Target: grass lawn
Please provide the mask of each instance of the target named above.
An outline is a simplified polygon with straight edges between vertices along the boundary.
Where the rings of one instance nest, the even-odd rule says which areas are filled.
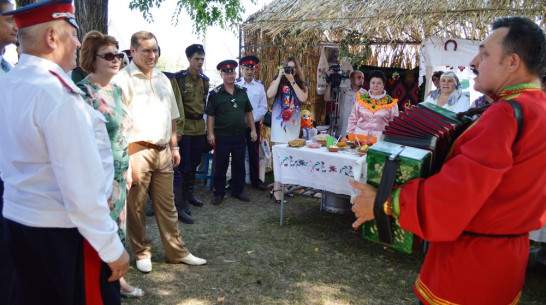
[[[363,239],[360,231],[355,231],[350,228],[355,216],[326,213],[319,210],[319,200],[300,195],[290,198],[285,206],[285,225],[279,228],[280,207],[269,198],[269,193],[246,187],[244,192],[252,201],[247,203],[228,197],[218,206],[209,205],[212,195],[205,186],[196,185],[197,196],[207,202],[203,208],[192,207],[192,214],[196,221],[193,225],[179,224],[183,239],[189,249],[194,255],[207,259],[208,264],[204,266],[189,266],[181,264],[167,264],[158,233],[154,217],[147,217],[148,235],[153,241],[153,272],[143,275],[134,266],[134,260],[126,278],[128,282],[143,289],[147,294],[141,299],[123,299],[122,304],[419,304],[413,293],[412,287],[425,256],[419,252],[410,255],[390,249]],[[546,266],[541,265],[528,272],[526,284],[520,304],[546,304]]]

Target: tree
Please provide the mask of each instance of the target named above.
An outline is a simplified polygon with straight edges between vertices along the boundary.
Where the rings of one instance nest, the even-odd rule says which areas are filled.
[[[86,33],[92,30],[96,30],[106,34],[108,30],[108,0],[75,0],[74,4],[75,10],[75,19],[79,26],[77,33],[81,42]],[[36,0],[15,0],[18,7],[24,6],[38,1]]]
[[[82,41],[85,34],[92,30],[96,30],[102,33],[108,33],[108,0],[75,0],[74,7],[75,5],[75,11],[76,21],[79,25],[78,34],[79,39]]]
[[[237,29],[233,26],[242,20],[241,14],[246,10],[240,0],[177,0],[177,6],[171,18],[171,22],[174,26],[178,24],[182,10],[186,10],[193,22],[192,28],[195,34],[204,34],[207,27],[217,25],[224,29]],[[79,26],[78,37],[83,40],[84,34],[92,30],[97,30],[103,33],[107,33],[108,19],[108,0],[74,0],[76,20]],[[160,7],[165,0],[131,0],[128,7],[133,10],[139,10],[142,14],[144,19],[151,23],[154,20],[150,10],[155,7]],[[37,2],[37,0],[15,0],[18,7]],[[249,0],[254,4],[258,0]]]
[[[242,20],[241,15],[245,10],[240,0],[178,0],[176,8],[171,18],[171,23],[176,26],[179,22],[180,14],[183,9],[187,11],[194,23],[192,27],[194,33],[200,34],[204,34],[207,27],[217,25],[224,29],[233,29],[233,26]],[[142,14],[145,20],[149,22],[153,22],[153,17],[150,10],[155,7],[160,7],[165,0],[131,0],[129,7],[133,10],[138,9]],[[256,0],[249,0],[253,3],[256,3]]]

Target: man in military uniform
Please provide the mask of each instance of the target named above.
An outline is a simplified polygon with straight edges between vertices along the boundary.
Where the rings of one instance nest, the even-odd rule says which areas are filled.
[[[247,127],[245,131],[246,145],[249,157],[249,175],[252,186],[265,192],[266,188],[263,183],[259,178],[259,148],[260,122],[267,111],[267,99],[263,83],[255,79],[255,70],[256,66],[259,62],[258,58],[254,56],[246,56],[240,59],[240,63],[242,67],[242,71],[243,77],[236,80],[236,85],[238,85],[246,90],[253,109],[254,122],[246,122]],[[252,142],[250,124],[254,124],[257,135],[257,140]]]
[[[251,200],[243,194],[245,174],[244,160],[245,144],[245,121],[254,122],[252,111],[252,106],[244,89],[235,84],[235,69],[238,64],[233,60],[224,60],[217,65],[217,69],[221,71],[221,76],[223,80],[223,84],[213,90],[209,95],[207,111],[207,140],[215,149],[215,165],[213,177],[213,188],[214,196],[212,204],[217,205],[222,202],[225,194],[226,174],[231,153],[232,180],[231,185],[232,197],[247,202]],[[250,137],[253,142],[257,140],[255,125],[250,123]]]
[[[7,74],[0,76],[0,137],[2,141],[0,148],[0,169],[5,180],[3,216],[7,248],[12,258],[10,262],[3,257],[0,264],[12,263],[16,272],[15,289],[19,293],[15,304],[83,304],[97,301],[97,296],[107,304],[121,303],[119,278],[126,274],[129,264],[129,256],[117,234],[118,226],[110,217],[107,200],[111,193],[114,171],[110,143],[103,116],[83,101],[78,88],[66,74],[76,66],[76,52],[80,45],[76,35],[77,28],[71,0],[48,0],[28,5],[2,15],[12,15],[19,29],[19,39],[23,51],[18,64]],[[85,285],[87,280],[96,284],[94,292]]]
[[[193,44],[186,48],[185,52],[189,62],[189,68],[174,74],[166,73],[172,82],[176,82],[180,92],[181,102],[184,115],[177,123],[177,129],[178,133],[181,137],[179,143],[181,155],[181,162],[179,167],[175,171],[175,199],[179,213],[179,219],[185,223],[193,223],[189,203],[195,206],[203,207],[203,202],[194,196],[194,189],[196,170],[201,161],[201,157],[205,138],[205,122],[203,117],[209,86],[209,78],[202,73],[202,69],[205,56],[205,52],[203,46],[199,44]]]

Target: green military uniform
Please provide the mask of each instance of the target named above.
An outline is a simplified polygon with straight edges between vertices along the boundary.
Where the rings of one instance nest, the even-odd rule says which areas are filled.
[[[205,99],[208,93],[209,80],[204,74],[194,75],[188,70],[183,71],[183,77],[174,77],[172,80],[177,82],[177,84],[180,90],[184,113],[185,120],[181,133],[184,135],[205,135],[205,123],[203,119],[203,115],[205,110]]]
[[[212,91],[209,96],[208,106],[206,111],[207,115],[214,116],[214,135],[226,136],[244,134],[246,127],[245,125],[246,113],[253,110],[252,106],[247,95],[246,90],[235,84],[233,95],[232,95],[225,90],[223,84]]]

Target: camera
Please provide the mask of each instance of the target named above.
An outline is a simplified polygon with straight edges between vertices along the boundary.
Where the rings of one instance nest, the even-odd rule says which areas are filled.
[[[287,66],[282,69],[284,69],[284,73],[287,74],[293,74],[294,70],[294,68],[290,66]]]
[[[334,94],[338,92],[339,90],[340,85],[343,79],[345,79],[349,78],[349,74],[342,72],[341,71],[340,64],[334,64],[329,67],[329,69],[331,72],[326,81],[331,84],[331,92],[334,97]]]

